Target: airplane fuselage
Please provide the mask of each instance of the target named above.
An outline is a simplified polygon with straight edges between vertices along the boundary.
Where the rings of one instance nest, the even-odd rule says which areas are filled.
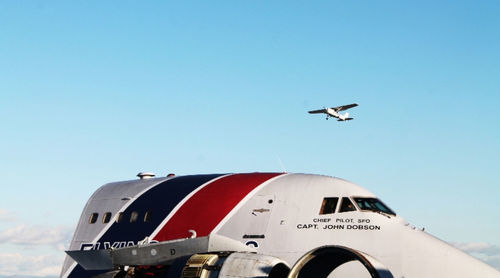
[[[334,109],[330,108],[326,108],[327,120],[329,116],[330,117],[333,117],[338,119],[338,121],[346,121],[348,119],[349,113],[341,114],[335,111]]]
[[[330,255],[345,248],[366,265],[380,265],[377,270],[383,269],[391,275],[378,277],[410,278],[415,277],[500,277],[499,272],[427,233],[411,225],[378,200],[376,196],[362,187],[341,179],[316,175],[273,173],[252,173],[246,174],[182,176],[171,178],[161,178],[114,183],[103,186],[92,196],[83,212],[69,250],[94,250],[132,247],[147,237],[149,241],[161,243],[215,235],[230,239],[260,255],[271,256],[286,262],[300,277],[308,277],[306,270],[309,263],[306,258],[318,249]],[[88,271],[68,257],[65,262],[61,277],[88,277],[96,273]],[[326,263],[320,263],[316,268],[324,268],[327,273],[333,268]],[[337,255],[339,264],[350,259]]]
[[[335,118],[339,118],[340,120],[341,115],[334,110],[335,109],[330,108],[326,108],[327,116],[333,117]]]

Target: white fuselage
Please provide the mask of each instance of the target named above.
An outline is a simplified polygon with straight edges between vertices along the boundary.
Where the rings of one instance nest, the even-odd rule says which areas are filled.
[[[292,174],[279,177],[259,191],[250,199],[215,232],[245,242],[251,240],[242,238],[242,235],[254,235],[253,241],[258,243],[256,250],[260,253],[272,255],[286,260],[292,265],[302,256],[313,248],[326,245],[339,245],[355,249],[374,257],[387,267],[396,278],[429,277],[500,277],[500,273],[496,270],[423,231],[412,226],[399,216],[393,216],[367,211],[338,212],[339,203],[335,213],[322,215],[318,214],[324,197],[375,197],[373,194],[360,187],[346,181],[334,178]],[[256,208],[264,212],[251,214]],[[257,237],[265,234],[264,238]]]
[[[333,109],[331,108],[326,108],[327,115],[332,117],[339,118],[342,116]]]
[[[334,109],[330,108],[326,108],[327,120],[329,116],[330,117],[333,117],[339,119],[341,121],[343,121],[347,119],[349,114],[346,112],[345,114],[341,114],[335,111]]]
[[[373,193],[357,185],[341,179],[318,175],[275,173],[247,173],[243,174],[185,176],[113,183],[104,186],[95,192],[86,205],[70,246],[70,250],[95,250],[133,246],[146,237],[160,242],[179,241],[195,236],[215,235],[230,239],[242,246],[252,248],[256,255],[269,256],[283,260],[290,266],[299,265],[314,250],[323,248],[336,250],[346,248],[352,251],[353,256],[370,258],[382,269],[389,271],[391,275],[382,277],[405,278],[465,278],[475,277],[500,278],[500,272],[425,232],[412,226],[380,202]],[[69,256],[65,262],[61,274],[62,278],[84,278],[96,275],[85,270]],[[370,209],[362,200],[374,200],[382,209]],[[109,222],[103,217],[109,213],[114,218]],[[330,261],[320,266],[328,268]],[[349,277],[364,277],[368,276],[349,275]],[[152,220],[146,216],[152,212]]]

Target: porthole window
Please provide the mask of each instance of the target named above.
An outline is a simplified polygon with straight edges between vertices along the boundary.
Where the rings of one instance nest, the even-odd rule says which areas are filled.
[[[152,213],[151,211],[147,211],[144,216],[144,222],[150,222],[152,219]]]
[[[325,197],[323,200],[319,215],[320,214],[332,214],[335,212],[339,198],[337,197]]]
[[[120,223],[122,221],[123,217],[123,212],[119,212],[116,216],[115,218],[115,222],[118,223]]]
[[[134,223],[137,222],[137,221],[139,214],[137,211],[133,211],[131,214],[130,219],[130,223]]]
[[[111,218],[111,214],[112,216],[111,212],[106,212],[103,216],[102,222],[105,223],[109,223]]]
[[[98,218],[98,213],[93,213],[90,215],[89,222],[91,224],[97,223],[96,222]]]

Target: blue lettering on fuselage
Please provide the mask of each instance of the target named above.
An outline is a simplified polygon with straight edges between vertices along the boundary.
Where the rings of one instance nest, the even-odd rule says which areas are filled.
[[[90,243],[86,243],[82,244],[80,250],[97,250],[101,249],[120,248],[128,247],[132,246],[137,245],[137,243],[133,241],[117,241],[115,242],[98,242],[94,244]]]

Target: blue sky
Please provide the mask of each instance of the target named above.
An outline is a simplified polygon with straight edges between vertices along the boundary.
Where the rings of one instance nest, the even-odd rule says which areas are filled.
[[[500,185],[497,177],[500,152],[500,18],[500,4],[495,1],[420,1],[416,3],[401,1],[231,1],[166,3],[162,1],[0,1],[0,169],[2,194],[0,203],[0,275],[20,274],[57,275],[63,252],[88,197],[101,185],[111,181],[131,179],[140,171],[153,171],[159,175],[227,172],[281,171],[280,159],[288,172],[317,173],[345,178],[368,188],[411,223],[472,253],[500,269]],[[344,104],[357,102],[360,106],[350,111],[355,120],[347,123],[327,122],[322,116],[306,114],[308,110]]]

